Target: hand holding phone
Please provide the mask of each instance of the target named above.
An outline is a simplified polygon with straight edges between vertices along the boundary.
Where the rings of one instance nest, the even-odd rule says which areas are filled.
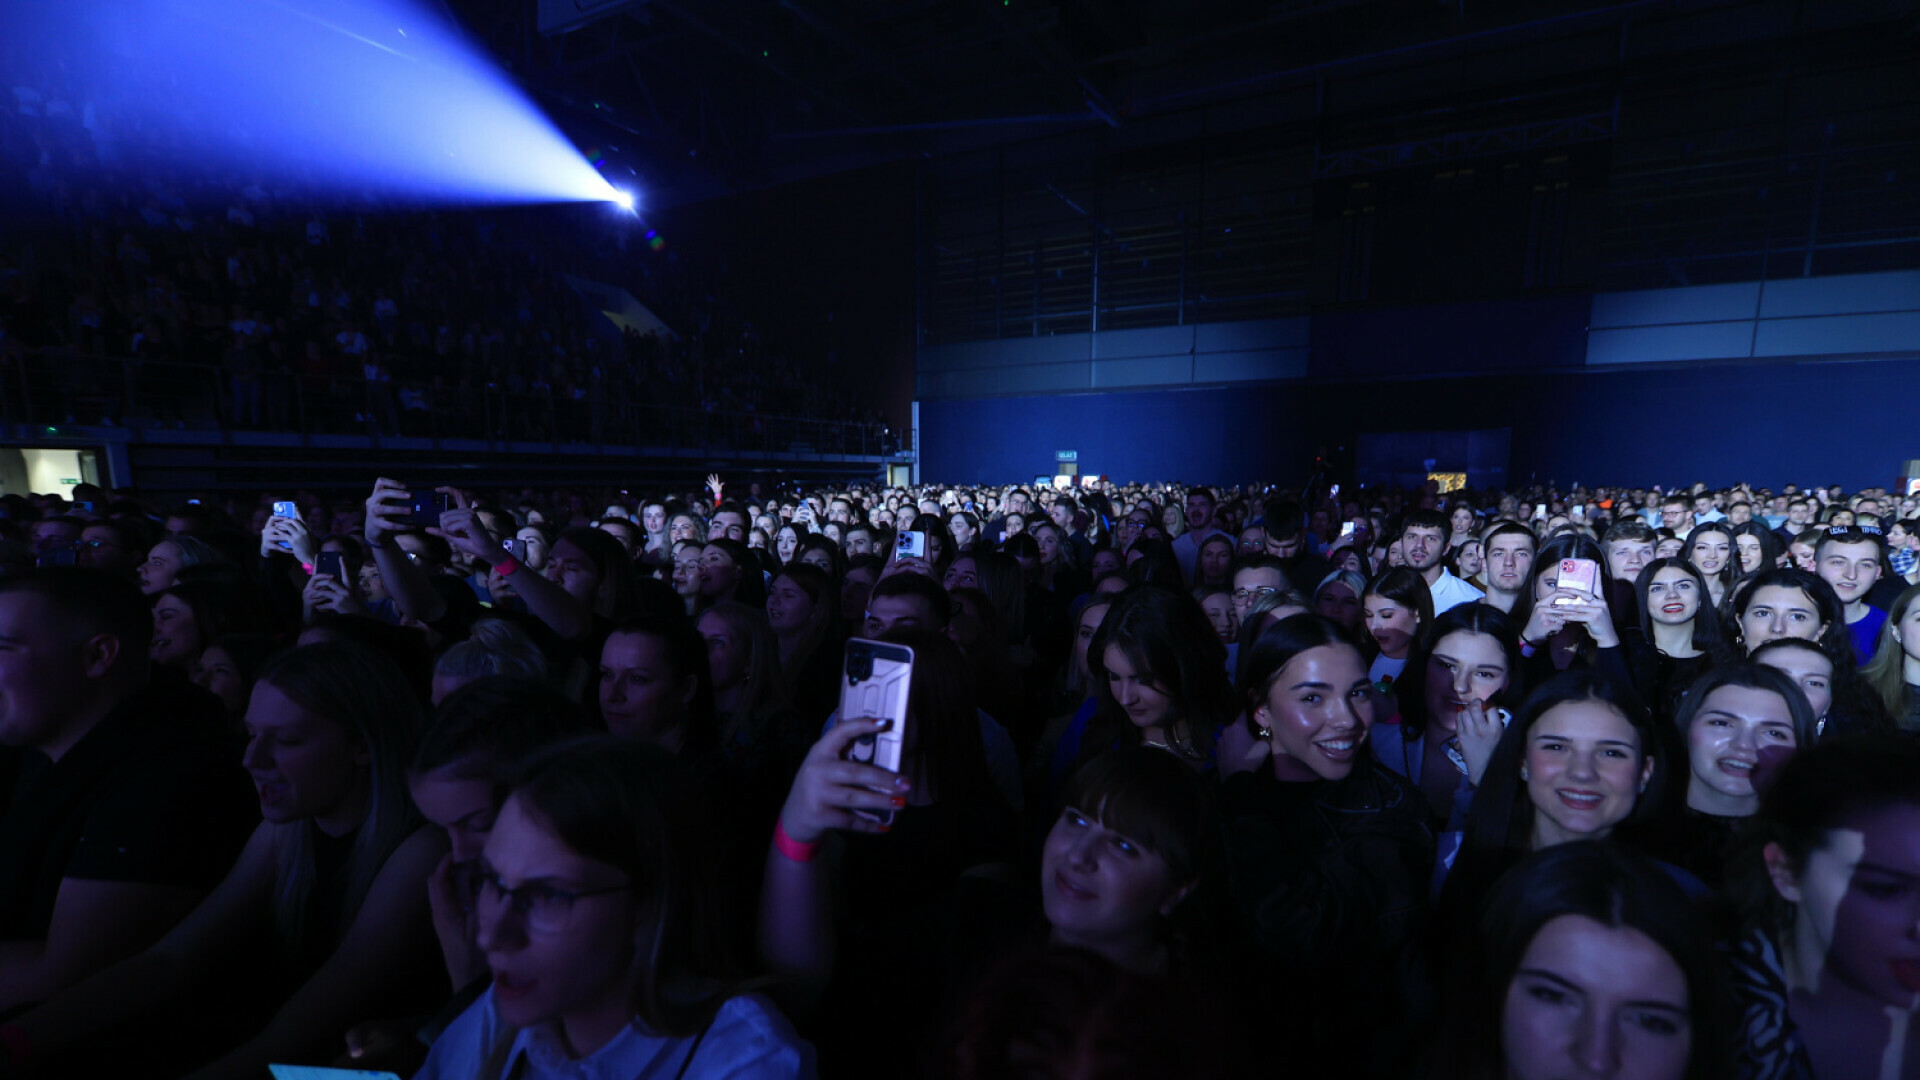
[[[790,840],[803,844],[817,843],[835,829],[879,834],[888,828],[876,816],[904,807],[912,785],[909,778],[851,758],[852,748],[859,740],[874,740],[892,721],[872,718],[842,719],[813,746],[796,776],[780,815],[781,827]]]
[[[329,576],[342,585],[348,584],[343,554],[336,551],[323,551],[318,554],[315,572],[316,576]]]
[[[1587,597],[1593,597],[1598,595],[1599,569],[1597,561],[1587,559],[1572,558],[1561,560],[1554,588],[1583,594]],[[1563,597],[1555,600],[1556,604],[1572,602]]]
[[[842,719],[858,718],[884,720],[884,726],[872,735],[858,739],[847,748],[847,760],[876,766],[898,775],[902,770],[913,662],[912,650],[904,646],[856,638],[846,642],[839,714]],[[892,824],[892,810],[864,814],[880,824]]]

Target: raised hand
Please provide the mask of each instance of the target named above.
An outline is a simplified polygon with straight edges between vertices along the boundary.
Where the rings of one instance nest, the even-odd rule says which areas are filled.
[[[1458,715],[1456,733],[1460,751],[1466,762],[1469,783],[1477,787],[1484,776],[1494,751],[1505,731],[1498,709],[1488,709],[1484,699],[1473,699]]]
[[[801,844],[816,843],[833,830],[875,833],[886,831],[886,826],[854,812],[858,810],[885,811],[904,807],[911,782],[905,777],[872,765],[843,760],[848,749],[857,739],[884,731],[891,721],[864,718],[841,721],[812,747],[797,774],[779,818],[788,837]]]
[[[380,547],[382,540],[394,532],[403,530],[407,527],[405,519],[411,514],[410,493],[399,481],[383,477],[377,479],[373,491],[365,503],[364,533],[370,546]]]

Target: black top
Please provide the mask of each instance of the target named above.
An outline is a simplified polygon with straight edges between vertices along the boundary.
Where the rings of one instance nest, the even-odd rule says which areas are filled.
[[[1392,953],[1411,939],[1426,896],[1434,849],[1423,795],[1402,777],[1367,757],[1342,781],[1282,782],[1267,771],[1235,774],[1226,781],[1227,839],[1233,887],[1245,923],[1259,946],[1292,968],[1354,968],[1353,961]]]
[[[1366,757],[1343,781],[1282,782],[1266,771],[1235,774],[1224,785],[1231,890],[1249,948],[1239,950],[1238,996],[1248,1018],[1284,1016],[1300,1037],[1289,1041],[1289,1064],[1298,1075],[1335,1077],[1382,1074],[1386,1063],[1405,1051],[1379,1017],[1412,1014],[1422,996],[1413,973],[1413,944],[1422,929],[1434,851],[1425,796],[1403,778]]]
[[[1716,892],[1724,885],[1741,826],[1749,819],[1708,814],[1683,805],[1677,814],[1664,815],[1658,827],[1632,830],[1626,839],[1660,861],[1684,870]]]
[[[1701,676],[1712,670],[1715,665],[1714,657],[1707,653],[1687,658],[1676,658],[1662,652],[1645,638],[1636,626],[1621,638],[1633,686],[1642,702],[1652,709],[1656,719],[1665,725],[1670,725],[1677,713],[1687,690]]]
[[[14,766],[0,773],[0,794],[6,808],[0,819],[0,940],[45,940],[62,879],[169,885],[208,891],[228,872],[259,816],[252,788],[224,734],[225,716],[218,698],[193,684],[171,682],[145,688],[120,704],[57,762],[32,749],[18,752]]]

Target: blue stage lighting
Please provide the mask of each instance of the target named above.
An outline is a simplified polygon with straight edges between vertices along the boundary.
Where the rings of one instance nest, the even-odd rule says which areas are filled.
[[[166,133],[182,167],[205,175],[258,178],[336,194],[344,201],[370,197],[391,203],[616,202],[614,187],[485,54],[467,42],[442,5],[410,0],[100,0],[76,5],[0,4],[0,33],[28,50],[44,42],[48,55],[78,56],[89,70],[73,74],[127,125]]]

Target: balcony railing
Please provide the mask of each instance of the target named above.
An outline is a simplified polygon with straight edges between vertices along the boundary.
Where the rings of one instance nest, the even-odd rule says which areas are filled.
[[[516,393],[496,387],[467,387],[281,372],[238,374],[208,365],[87,355],[61,350],[0,353],[0,422],[35,426],[90,425],[145,429],[275,432],[314,435],[342,435],[698,449],[739,453],[808,453],[885,457],[900,449],[900,438],[883,425],[623,401],[617,393],[576,395],[552,388]]]

